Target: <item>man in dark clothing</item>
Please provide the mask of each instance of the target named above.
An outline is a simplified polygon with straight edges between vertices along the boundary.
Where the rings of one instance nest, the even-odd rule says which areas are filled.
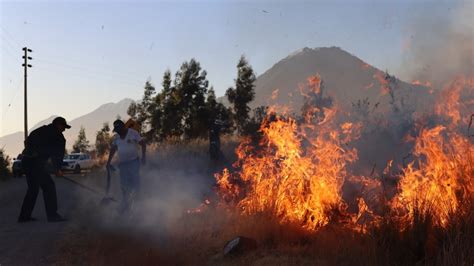
[[[49,173],[54,171],[58,177],[62,175],[61,168],[65,150],[65,145],[66,141],[62,133],[66,128],[70,128],[65,119],[61,117],[56,117],[51,124],[43,126],[31,132],[25,142],[25,148],[23,152],[22,165],[25,171],[28,188],[22,206],[20,215],[18,219],[19,223],[34,221],[37,220],[31,216],[40,187],[42,189],[48,221],[51,222],[59,222],[67,220],[57,213],[57,197],[55,184]]]
[[[223,124],[221,121],[216,119],[211,124],[209,132],[209,151],[211,159],[215,161],[219,160],[220,154],[221,153],[220,148],[220,134],[221,128]]]

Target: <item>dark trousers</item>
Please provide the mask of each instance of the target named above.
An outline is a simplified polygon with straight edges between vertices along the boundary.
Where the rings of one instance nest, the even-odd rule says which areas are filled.
[[[57,215],[57,197],[55,184],[53,180],[43,164],[40,162],[31,162],[25,171],[28,188],[21,209],[20,218],[26,218],[31,217],[32,212],[34,208],[39,190],[41,188],[43,192],[43,197],[45,205],[46,212],[48,217],[53,217]]]

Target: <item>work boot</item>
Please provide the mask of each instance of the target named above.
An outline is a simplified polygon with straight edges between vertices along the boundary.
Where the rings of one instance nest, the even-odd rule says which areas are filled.
[[[64,222],[69,220],[65,218],[58,214],[57,214],[53,216],[51,216],[47,218],[48,222],[54,223],[55,222]]]
[[[19,223],[24,223],[37,221],[37,219],[32,217],[19,217],[17,221]]]

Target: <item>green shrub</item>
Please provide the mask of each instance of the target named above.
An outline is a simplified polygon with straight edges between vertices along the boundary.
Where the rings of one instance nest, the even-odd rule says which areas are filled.
[[[0,180],[4,180],[9,178],[11,176],[11,172],[9,167],[10,163],[10,157],[7,155],[5,153],[3,149],[0,149]]]

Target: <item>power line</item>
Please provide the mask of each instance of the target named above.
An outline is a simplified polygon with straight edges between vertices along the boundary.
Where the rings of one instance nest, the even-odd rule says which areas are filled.
[[[17,48],[21,47],[21,43],[20,45],[19,42],[17,42],[13,36],[13,35],[10,34],[4,27],[0,25],[0,28],[7,34],[5,35],[9,35],[9,38],[14,42],[17,44]]]
[[[4,73],[9,76],[8,77],[12,76],[16,76],[17,75],[16,71],[14,71],[12,67],[2,67],[1,69],[3,74]],[[8,56],[9,54],[12,58],[17,59],[18,59],[17,57],[12,55],[13,54],[7,53]],[[6,73],[7,71],[8,69],[8,73]]]
[[[9,51],[9,49],[10,49],[15,50],[19,49],[18,48],[13,46],[4,35],[0,35],[4,41],[3,43],[2,41],[2,46],[6,49],[8,49],[7,51]],[[8,45],[3,45],[6,44]]]
[[[7,49],[6,48],[4,45],[3,49],[4,47],[4,51],[8,52],[4,54],[11,56],[13,58],[18,59],[12,54],[14,53],[12,53]]]
[[[122,77],[116,77],[104,75],[97,73],[75,69],[77,70],[71,69],[62,68],[57,70],[62,71],[67,71],[65,72],[72,71],[68,75],[82,78],[87,79],[91,79],[89,78],[95,79],[100,81],[104,81],[104,77],[105,79],[114,80],[118,80],[123,83],[127,83],[132,85],[140,87],[143,86],[144,82],[138,81],[134,81],[126,79]],[[36,65],[35,67],[38,69],[43,70],[49,72],[54,72],[52,70],[46,67]],[[82,75],[77,73],[78,72],[82,72],[83,74]]]
[[[14,55],[14,53],[12,53],[8,47],[8,46],[3,45],[3,42],[2,45],[2,51],[4,51],[7,53],[2,53],[2,57],[3,55],[7,55],[9,56],[13,59],[17,60],[19,55]],[[17,73],[14,73],[17,71],[13,71],[13,68],[11,67],[2,67],[1,69],[4,74],[7,69],[9,73],[12,76],[16,76]],[[16,64],[15,66],[17,66]]]
[[[11,51],[11,50],[16,51],[16,50],[20,50],[20,47],[16,47],[10,42],[5,34],[5,33],[1,34],[0,33],[0,37],[4,40],[2,43],[2,51],[4,51],[7,53],[2,53],[10,56],[14,59],[17,60],[19,54],[17,54]],[[2,27],[0,28],[2,28],[4,32],[8,32]],[[12,41],[18,43],[12,38],[10,38]],[[9,70],[11,70],[11,68],[6,68]],[[4,69],[3,67],[2,69]]]
[[[15,54],[14,56],[10,49],[9,46],[4,45],[6,44],[6,42],[2,42],[2,44],[3,50],[7,52],[7,54],[11,56],[16,58]]]
[[[37,60],[39,61],[49,65],[53,65],[75,69],[82,71],[93,73],[105,74],[106,75],[115,77],[119,78],[123,78],[124,75],[125,74],[116,72],[103,70],[92,69],[89,67],[80,66],[67,64],[59,63],[54,62],[52,61],[41,59]],[[133,75],[134,77],[136,76],[134,75]]]
[[[96,72],[110,73],[110,74],[122,76],[125,75],[132,77],[136,77],[137,75],[141,75],[141,73],[124,72],[118,71],[109,70],[102,68],[99,66],[88,65],[82,64],[78,64],[62,63],[65,61],[50,60],[52,59],[35,58],[39,61],[41,61],[45,63],[50,64],[66,67],[83,69],[87,71],[91,71],[91,69]],[[108,66],[103,66],[106,67],[110,67]]]
[[[21,79],[21,73],[18,78],[18,85],[14,93],[14,94],[2,113],[2,119],[6,119],[5,118],[7,114],[10,109],[11,105],[15,99],[18,94],[20,90],[20,86],[22,85],[23,81]]]

